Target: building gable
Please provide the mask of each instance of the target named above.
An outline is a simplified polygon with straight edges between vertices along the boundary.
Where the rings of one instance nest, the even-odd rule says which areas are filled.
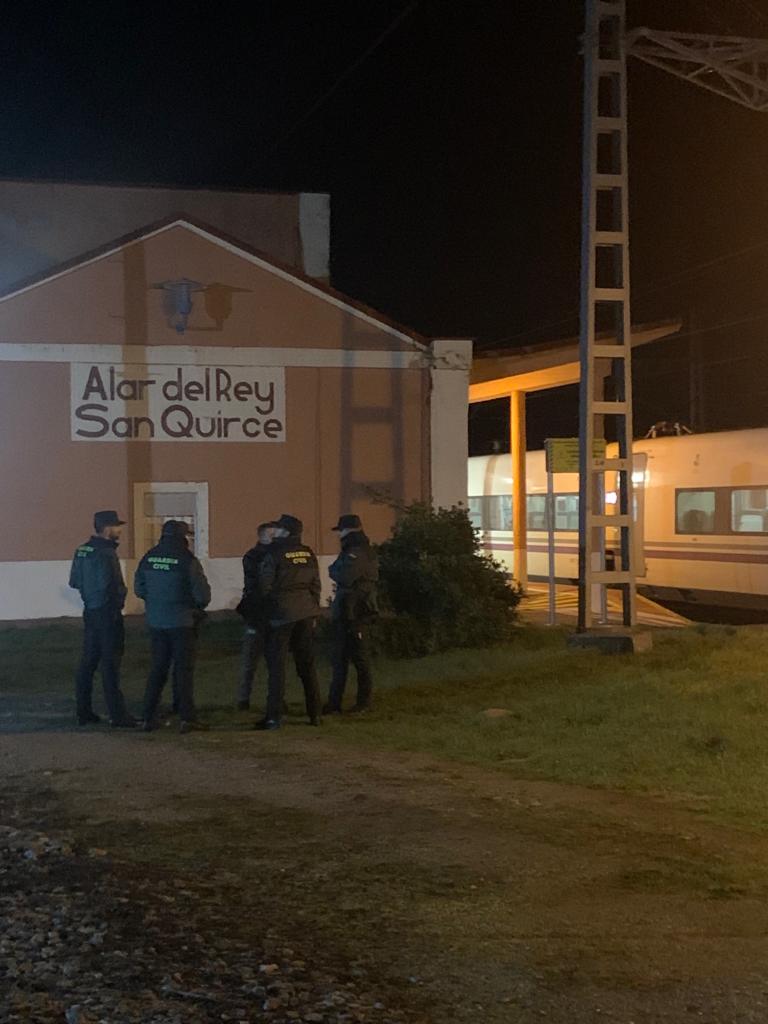
[[[296,348],[424,352],[421,339],[335,291],[278,264],[203,225],[177,218],[151,227],[16,288],[0,300],[0,344],[172,346],[239,348]]]

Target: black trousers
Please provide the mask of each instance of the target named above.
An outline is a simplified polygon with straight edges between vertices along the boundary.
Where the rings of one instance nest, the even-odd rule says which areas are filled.
[[[80,719],[92,713],[92,701],[93,681],[96,670],[100,665],[105,702],[109,718],[114,722],[126,720],[128,715],[120,685],[120,667],[125,645],[123,614],[113,608],[102,608],[94,610],[85,610],[82,656],[76,678],[76,694],[77,714]]]
[[[350,663],[355,666],[357,677],[357,706],[367,706],[371,703],[372,683],[368,625],[364,624],[337,620],[333,624],[333,635],[332,658],[333,672],[328,703],[334,710],[341,710]]]
[[[286,663],[289,650],[293,653],[296,669],[304,689],[307,715],[312,719],[320,715],[320,699],[314,649],[315,619],[305,619],[294,623],[268,628],[265,651],[268,671],[267,719],[280,721],[284,703]]]
[[[196,649],[196,630],[191,628],[150,629],[151,649],[151,664],[145,692],[143,714],[145,721],[152,721],[156,714],[159,702],[171,668],[173,669],[173,682],[174,704],[178,703],[177,710],[182,721],[193,721],[196,716],[193,693],[193,680]]]
[[[241,671],[238,695],[238,701],[250,701],[257,666],[265,648],[265,625],[246,626],[243,639],[241,659]]]

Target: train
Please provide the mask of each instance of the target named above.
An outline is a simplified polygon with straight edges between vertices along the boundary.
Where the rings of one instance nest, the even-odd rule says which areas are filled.
[[[635,525],[635,559],[638,592],[664,604],[737,609],[759,614],[768,613],[768,429],[745,430],[649,438],[633,442],[632,471]],[[512,571],[514,540],[512,529],[512,494],[514,483],[510,454],[469,457],[468,464],[468,512],[485,550]],[[526,507],[529,580],[548,580],[547,483],[544,451],[529,451],[526,458]],[[576,473],[555,475],[555,574],[558,582],[575,583],[578,577],[579,477]],[[616,508],[615,478],[606,473],[605,498],[607,515]],[[609,534],[606,565],[610,569],[615,539]],[[615,456],[615,446],[608,445],[608,457]]]

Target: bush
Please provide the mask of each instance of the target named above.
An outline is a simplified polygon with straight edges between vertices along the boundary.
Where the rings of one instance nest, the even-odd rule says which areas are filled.
[[[382,615],[374,631],[375,646],[392,656],[412,657],[456,647],[488,646],[509,640],[514,629],[515,609],[520,599],[519,589],[510,586],[502,566],[483,553],[465,507],[435,510],[424,504],[416,503],[402,509],[391,538],[379,547],[381,583],[379,592]]]

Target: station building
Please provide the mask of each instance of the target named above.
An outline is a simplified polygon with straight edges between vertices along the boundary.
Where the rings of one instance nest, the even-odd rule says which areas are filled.
[[[128,521],[120,551],[129,585],[133,569],[169,517],[184,519],[195,526],[195,548],[212,582],[214,610],[235,607],[242,587],[241,554],[255,542],[256,524],[288,511],[304,520],[306,541],[320,554],[323,575],[339,544],[331,529],[341,512],[358,512],[375,542],[388,537],[398,504],[419,500],[445,506],[466,500],[467,414],[471,343],[464,339],[424,339],[329,287],[327,197],[212,193],[113,189],[0,183],[0,472],[5,495],[0,507],[0,620],[18,620],[79,615],[80,599],[67,585],[73,548],[88,535],[94,510],[115,507]],[[14,265],[35,274],[25,281],[14,280]],[[72,233],[91,248],[72,253]],[[125,231],[121,237],[103,237],[118,224]],[[160,215],[154,222],[135,223],[149,212]],[[127,611],[141,610],[132,599]]]

